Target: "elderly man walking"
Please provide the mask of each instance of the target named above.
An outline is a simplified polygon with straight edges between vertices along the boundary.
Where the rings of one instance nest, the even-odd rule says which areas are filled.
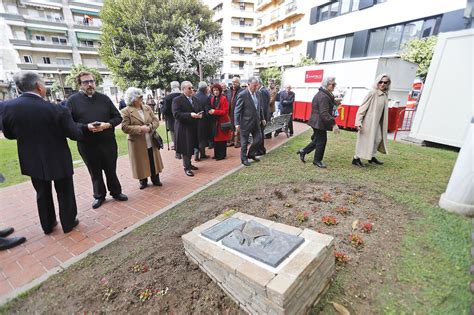
[[[266,125],[263,109],[263,99],[261,93],[257,91],[258,79],[251,77],[248,82],[248,88],[243,91],[238,95],[234,113],[234,120],[236,132],[240,132],[241,152],[241,163],[246,166],[250,166],[248,159],[251,159],[257,162],[260,160],[256,157],[258,151],[262,145],[262,134],[261,127]],[[253,141],[247,153],[247,148],[250,134],[252,135]]]
[[[202,112],[200,112],[197,98],[193,94],[193,87],[190,81],[182,81],[181,86],[182,94],[172,100],[172,111],[175,118],[175,137],[176,141],[175,146],[176,152],[182,155],[184,171],[187,176],[194,176],[193,170],[198,170],[198,168],[191,164],[191,158],[194,152],[194,148],[198,146],[197,124],[199,119],[203,117]]]
[[[171,93],[166,96],[164,100],[163,108],[162,112],[164,116],[166,123],[166,129],[170,132],[173,143],[173,150],[175,150],[176,141],[175,136],[174,127],[175,123],[175,119],[172,112],[172,105],[173,99],[181,94],[180,89],[180,85],[178,81],[173,81],[170,83]],[[180,159],[183,157],[178,153],[175,154],[176,159]]]
[[[92,180],[94,200],[92,204],[93,209],[99,208],[105,200],[106,196],[106,188],[103,179],[102,171],[105,173],[108,188],[112,197],[116,200],[120,201],[124,201],[128,200],[127,196],[122,193],[122,189],[116,173],[116,167],[118,155],[118,149],[115,137],[114,128],[122,122],[122,118],[119,112],[109,97],[101,93],[95,91],[95,79],[90,72],[80,72],[76,77],[76,82],[80,87],[80,92],[73,95],[68,99],[67,104],[72,114],[74,121],[82,128],[84,135],[84,139],[78,142],[78,150],[89,171]]]
[[[74,122],[67,108],[47,102],[43,99],[46,95],[46,88],[44,83],[37,73],[29,71],[17,73],[14,78],[17,88],[22,92],[21,97],[5,102],[5,108],[3,118],[3,131],[6,138],[11,139],[17,139],[18,155],[22,174],[29,176],[37,195],[37,203],[41,226],[45,234],[51,234],[57,223],[51,185],[53,181],[58,198],[60,222],[64,233],[70,232],[79,222],[76,217],[77,209],[74,192],[72,159],[66,137],[75,140],[80,140],[83,136],[81,131]]]

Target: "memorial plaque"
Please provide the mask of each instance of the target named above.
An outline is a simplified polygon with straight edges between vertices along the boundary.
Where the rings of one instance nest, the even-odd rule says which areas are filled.
[[[279,231],[269,228],[253,220],[250,220],[240,227],[235,229],[229,234],[222,239],[222,244],[239,252],[273,267],[277,266],[297,248],[304,242],[304,238]]]
[[[203,231],[201,234],[205,237],[213,241],[217,242],[229,234],[235,229],[242,229],[246,222],[242,220],[235,218],[231,217]]]

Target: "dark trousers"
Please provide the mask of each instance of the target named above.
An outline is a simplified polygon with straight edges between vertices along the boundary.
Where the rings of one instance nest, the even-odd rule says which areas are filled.
[[[261,144],[260,148],[257,151],[257,155],[262,155],[266,154],[266,150],[264,142],[265,142],[265,136],[264,132],[265,128],[264,126],[261,126],[261,136],[262,134]]]
[[[256,126],[250,130],[240,130],[241,153],[241,161],[246,161],[250,157],[255,157],[258,151],[262,145],[262,134],[260,126]],[[253,141],[247,153],[248,142],[250,133],[252,135]]]
[[[216,160],[220,160],[225,158],[226,157],[226,153],[227,145],[226,141],[218,141],[214,142],[214,156]]]
[[[154,161],[153,148],[148,148],[147,151],[148,151],[148,155],[150,167],[150,176],[152,183],[156,183],[160,181],[159,177],[159,173],[156,172],[155,165]],[[140,179],[140,182],[147,182],[147,178],[143,178],[145,179]]]
[[[293,135],[294,131],[293,126],[293,119],[292,114],[294,113],[280,113],[283,114],[291,114],[290,118],[288,122],[287,128],[290,135]],[[283,132],[283,130],[281,129],[279,129],[275,132],[278,133]]]
[[[182,154],[184,155],[182,155],[183,165],[184,169],[188,169],[189,170],[191,166],[191,156],[187,155]]]
[[[118,153],[117,152],[117,145],[115,139],[113,140],[115,141],[107,143],[93,144],[78,142],[78,149],[81,156],[88,169],[92,181],[94,198],[98,199],[102,199],[106,197],[106,190],[103,179],[102,170],[105,174],[107,183],[107,187],[112,196],[120,195],[122,191],[120,183],[116,174],[116,166]]]
[[[327,141],[327,131],[325,130],[317,129],[313,128],[313,134],[311,138],[312,141],[304,148],[301,150],[306,154],[308,154],[314,150],[315,150],[314,157],[314,161],[322,161],[324,156],[325,149]]]
[[[59,218],[64,232],[72,230],[77,213],[77,207],[75,198],[73,181],[72,176],[57,180],[54,180],[54,184],[57,196],[59,207]],[[36,192],[37,198],[37,204],[40,221],[43,231],[49,233],[53,228],[56,218],[55,209],[53,201],[51,180],[44,180],[31,178],[31,181]]]

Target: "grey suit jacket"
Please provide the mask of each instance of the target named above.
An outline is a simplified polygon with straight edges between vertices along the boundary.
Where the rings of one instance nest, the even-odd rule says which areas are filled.
[[[260,91],[255,91],[258,102],[257,109],[255,106],[254,102],[248,89],[246,89],[238,95],[234,112],[234,119],[235,125],[239,125],[242,131],[252,130],[260,127],[261,121],[265,119],[262,106],[263,102],[264,102]]]

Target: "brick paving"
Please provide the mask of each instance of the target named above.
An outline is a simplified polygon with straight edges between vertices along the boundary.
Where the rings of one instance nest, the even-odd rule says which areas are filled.
[[[59,224],[51,235],[44,235],[39,223],[34,190],[29,181],[18,185],[0,189],[0,227],[11,226],[15,228],[14,236],[26,236],[27,242],[15,248],[0,252],[0,301],[14,291],[26,286],[31,282],[93,247],[106,241],[134,224],[147,218],[151,218],[162,209],[189,195],[194,191],[240,166],[239,149],[228,148],[227,159],[219,161],[209,160],[193,163],[200,168],[193,177],[188,177],[184,174],[181,160],[174,159],[174,151],[161,150],[161,154],[165,167],[160,175],[163,187],[150,186],[143,190],[139,190],[138,181],[132,178],[128,156],[119,157],[117,171],[124,192],[130,199],[125,202],[118,202],[108,196],[106,202],[98,209],[92,209],[92,189],[89,175],[85,167],[75,168],[74,183],[80,223],[71,233],[64,234]],[[277,139],[266,140],[267,150],[276,147],[288,140],[283,133]],[[296,136],[309,128],[301,123],[294,123]],[[209,149],[207,154],[213,154]],[[56,201],[56,214],[58,209]]]

